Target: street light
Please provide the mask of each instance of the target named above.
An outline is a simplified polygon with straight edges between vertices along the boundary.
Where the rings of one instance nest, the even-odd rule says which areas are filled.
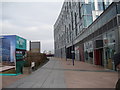
[[[73,67],[74,65],[74,50],[73,39],[73,31],[72,33],[72,49],[71,54],[72,52],[72,57]]]
[[[73,58],[74,53],[74,49],[73,42],[73,12],[71,12],[71,17],[72,29],[70,32],[72,33],[72,49],[71,54],[72,52],[72,57],[73,67],[74,65],[74,56]]]

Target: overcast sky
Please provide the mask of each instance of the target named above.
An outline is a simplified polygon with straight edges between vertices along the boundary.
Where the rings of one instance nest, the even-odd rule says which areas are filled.
[[[63,2],[1,2],[0,5],[0,13],[0,17],[3,17],[1,18],[0,19],[0,29],[2,26],[2,34],[13,34],[18,35],[28,40],[40,40],[41,42],[41,47],[42,51],[47,50],[53,50],[54,48],[54,43],[53,26],[60,12]]]

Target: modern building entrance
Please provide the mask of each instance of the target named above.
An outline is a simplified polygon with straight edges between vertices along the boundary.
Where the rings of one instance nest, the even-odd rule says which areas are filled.
[[[97,65],[104,66],[103,51],[103,48],[99,49],[94,50],[94,56],[95,64]]]

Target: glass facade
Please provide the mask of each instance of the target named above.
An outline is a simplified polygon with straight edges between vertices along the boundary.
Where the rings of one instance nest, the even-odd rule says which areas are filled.
[[[104,6],[102,5],[104,5],[103,0],[99,0],[98,3],[98,10],[104,11],[102,10],[104,10]]]
[[[2,48],[1,46],[2,54],[2,61],[10,61],[10,40],[5,38],[2,38]]]
[[[91,15],[92,13],[91,4],[83,4],[81,8],[81,15]]]
[[[120,4],[117,4],[117,14],[120,14]]]
[[[94,51],[93,46],[93,41],[91,40],[92,41],[85,42],[84,45],[84,58],[86,62],[93,64],[93,57],[94,59],[93,54],[93,49]]]
[[[84,15],[83,18],[84,28],[89,26],[92,22],[92,15]]]
[[[95,4],[93,0],[91,3],[91,9],[94,10],[95,10],[95,5],[93,4]]]
[[[98,10],[95,10],[95,1],[93,0],[88,0],[88,2],[86,2],[84,1],[81,5],[81,9],[80,7],[81,12],[78,12],[82,14],[81,15],[82,19],[81,19],[83,23],[83,27],[83,28],[82,27],[81,25],[80,28],[81,29],[82,28],[83,29],[84,28],[88,27],[93,21],[94,18],[98,18],[102,12],[103,11],[110,5],[110,1],[108,0],[106,1],[102,0],[98,0],[97,2]],[[106,20],[105,18],[111,18],[111,14],[113,17],[113,14],[115,14],[116,10],[115,12],[115,8],[114,6],[113,10],[110,10],[114,12],[112,13],[111,11],[108,16],[107,14],[106,17],[103,19]],[[95,12],[97,13],[93,13],[93,11]],[[95,14],[97,15],[92,15]]]
[[[105,8],[105,9],[111,4],[113,0],[106,0],[105,4],[104,2]],[[110,1],[111,1],[111,2],[110,3]]]
[[[15,54],[16,42],[15,35],[11,36],[3,36],[2,41],[2,57],[3,61],[15,62]]]
[[[59,37],[59,40],[55,39],[55,43],[59,44],[54,47],[58,46],[60,47],[55,48],[57,53],[55,53],[60,55],[57,55],[62,57],[64,53],[64,50],[60,50],[62,49],[66,46],[67,50],[66,52],[69,58],[71,58],[71,53],[70,55],[71,49],[71,48],[73,45],[73,44],[77,47],[73,48],[76,50],[75,53],[76,54],[75,57],[78,58],[79,56],[79,60],[83,60],[81,58],[82,55],[84,57],[87,62],[94,63],[97,65],[101,65],[102,66],[106,64],[109,69],[113,62],[110,58],[113,56],[114,50],[114,44],[111,42],[115,42],[113,34],[109,33],[106,33],[117,26],[117,13],[120,13],[119,4],[117,7],[118,11],[116,11],[116,5],[113,3],[108,9],[103,12],[108,6],[112,2],[108,2],[112,0],[83,0],[83,2],[78,2],[80,3],[75,2],[71,2],[71,8],[67,8],[69,9],[69,14],[65,9],[66,5],[65,3],[62,11],[61,9],[63,16],[66,16],[66,13],[69,18],[66,19],[64,25],[60,23],[62,22],[59,21],[64,20],[60,17],[58,22],[57,20],[58,25],[55,26],[55,28],[57,27],[58,29],[55,34],[56,39],[57,38]],[[65,32],[66,30],[65,37],[66,42],[61,44],[62,40],[64,40],[64,35],[60,36],[58,36],[62,33],[57,34],[59,30],[61,33],[62,29],[63,31],[62,26],[65,26]],[[97,40],[93,40],[98,37],[101,36],[101,38]],[[93,47],[93,45],[91,45],[95,43],[96,47]],[[69,25],[69,23],[71,26],[71,31]],[[77,49],[78,47],[76,46],[79,46],[79,50]],[[76,5],[80,4],[79,5],[79,6]],[[104,3],[102,2],[105,1]],[[94,22],[92,21],[95,20]],[[79,45],[82,44],[81,46]],[[111,67],[113,67],[112,65]],[[104,34],[106,35],[103,35]],[[85,50],[82,50],[83,49]]]
[[[90,25],[89,28],[89,29],[93,29],[90,31],[96,31],[97,30],[104,25],[114,17],[115,17],[117,13],[116,8],[116,6],[112,6],[114,7],[111,7],[110,11],[109,9],[108,11],[105,15],[105,12],[104,15],[103,15],[95,21],[94,25]],[[98,23],[98,21],[99,21],[99,22]]]
[[[106,68],[113,69],[114,69],[114,61],[112,59],[113,55],[116,53],[115,48],[115,32],[114,31],[110,31],[112,32],[105,33],[103,37],[104,47],[104,59]]]

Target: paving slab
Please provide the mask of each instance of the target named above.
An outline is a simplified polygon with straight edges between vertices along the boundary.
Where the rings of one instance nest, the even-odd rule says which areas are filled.
[[[26,77],[19,80],[13,84],[7,87],[8,88],[114,88],[116,83],[118,79],[118,75],[117,72],[103,68],[103,67],[98,66],[86,63],[85,62],[75,61],[75,65],[73,67],[72,62],[72,60],[65,61],[65,59],[55,58],[50,58],[50,61],[40,68],[34,72],[30,75]]]
[[[66,88],[65,80],[64,75],[64,71],[54,70],[52,69],[56,68],[59,68],[60,66],[59,61],[57,60],[51,60],[41,68],[32,73],[30,76],[23,78],[19,80],[13,84],[7,87],[8,88]],[[44,68],[48,68],[48,69],[44,69]],[[50,67],[51,69],[49,69]]]
[[[115,88],[116,83],[118,79],[118,73],[115,71],[107,69],[103,67],[87,63],[78,61],[75,61],[75,65],[73,67],[72,62],[72,60],[65,61],[67,60],[63,59],[57,59],[61,61],[62,67],[64,67],[64,69],[69,69],[64,72],[65,76],[65,80],[66,82],[67,88]]]

